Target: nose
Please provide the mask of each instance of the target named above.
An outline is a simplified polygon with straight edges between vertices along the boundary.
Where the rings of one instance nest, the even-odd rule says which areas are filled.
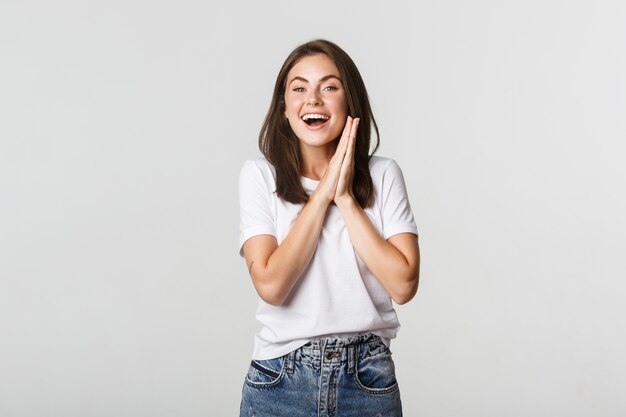
[[[306,98],[306,103],[309,104],[314,105],[321,104],[321,99],[318,91],[314,89],[309,92],[309,93]]]

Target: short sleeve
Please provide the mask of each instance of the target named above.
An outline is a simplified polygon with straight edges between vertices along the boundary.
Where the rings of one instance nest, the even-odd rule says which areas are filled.
[[[393,160],[389,160],[389,164],[384,172],[382,187],[383,187],[382,194],[383,199],[382,204],[383,235],[384,239],[388,239],[396,234],[408,232],[418,235],[417,229],[407,193],[404,178],[401,170],[397,163]]]
[[[272,204],[272,192],[267,180],[256,161],[249,160],[244,162],[240,172],[239,181],[239,193],[240,213],[239,254],[243,257],[243,244],[252,237],[263,234],[276,235]]]

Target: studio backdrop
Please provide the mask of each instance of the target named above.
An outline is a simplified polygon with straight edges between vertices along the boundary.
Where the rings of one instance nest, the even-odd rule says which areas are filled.
[[[257,140],[280,65],[294,47],[311,39],[326,38],[346,49],[362,72],[381,132],[379,155],[395,159],[403,171],[418,229],[422,258],[420,288],[415,299],[397,309],[402,328],[392,343],[405,415],[436,417],[605,417],[626,415],[625,249],[626,5],[623,1],[453,1],[377,2],[372,1],[264,2],[3,0],[0,11],[0,415],[8,417],[226,417],[238,414],[241,389],[252,352],[257,296],[238,252],[237,178],[243,161],[259,156]]]

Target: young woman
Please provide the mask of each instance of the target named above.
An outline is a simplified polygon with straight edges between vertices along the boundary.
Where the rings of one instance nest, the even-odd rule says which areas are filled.
[[[404,304],[413,298],[418,288],[419,258],[417,232],[400,168],[393,160],[372,155],[378,147],[378,129],[372,113],[364,83],[352,59],[335,44],[323,39],[300,45],[289,55],[278,74],[270,107],[260,134],[259,145],[264,157],[245,161],[240,174],[240,254],[244,256],[255,288],[260,297],[256,316],[263,326],[256,336],[253,357],[243,388],[240,416],[274,417],[325,416],[402,416],[401,401],[389,345],[400,327],[392,302]],[[376,129],[376,142],[371,153],[370,132]]]

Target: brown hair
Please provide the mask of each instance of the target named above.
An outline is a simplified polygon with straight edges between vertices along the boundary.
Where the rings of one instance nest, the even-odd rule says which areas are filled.
[[[335,44],[327,40],[319,39],[301,45],[291,52],[283,64],[277,77],[270,106],[259,135],[259,148],[268,161],[274,166],[276,173],[277,195],[284,200],[296,204],[303,203],[309,200],[300,180],[301,168],[301,157],[299,140],[290,127],[288,120],[284,117],[285,107],[284,97],[288,73],[297,62],[308,55],[325,54],[334,62],[338,69],[346,96],[348,115],[354,118],[360,118],[355,144],[354,159],[354,171],[352,189],[354,196],[363,209],[373,204],[374,194],[373,184],[369,169],[369,160],[379,147],[379,131],[372,112],[364,82],[355,64],[348,54]],[[375,145],[370,155],[370,139],[372,125],[376,133]]]

